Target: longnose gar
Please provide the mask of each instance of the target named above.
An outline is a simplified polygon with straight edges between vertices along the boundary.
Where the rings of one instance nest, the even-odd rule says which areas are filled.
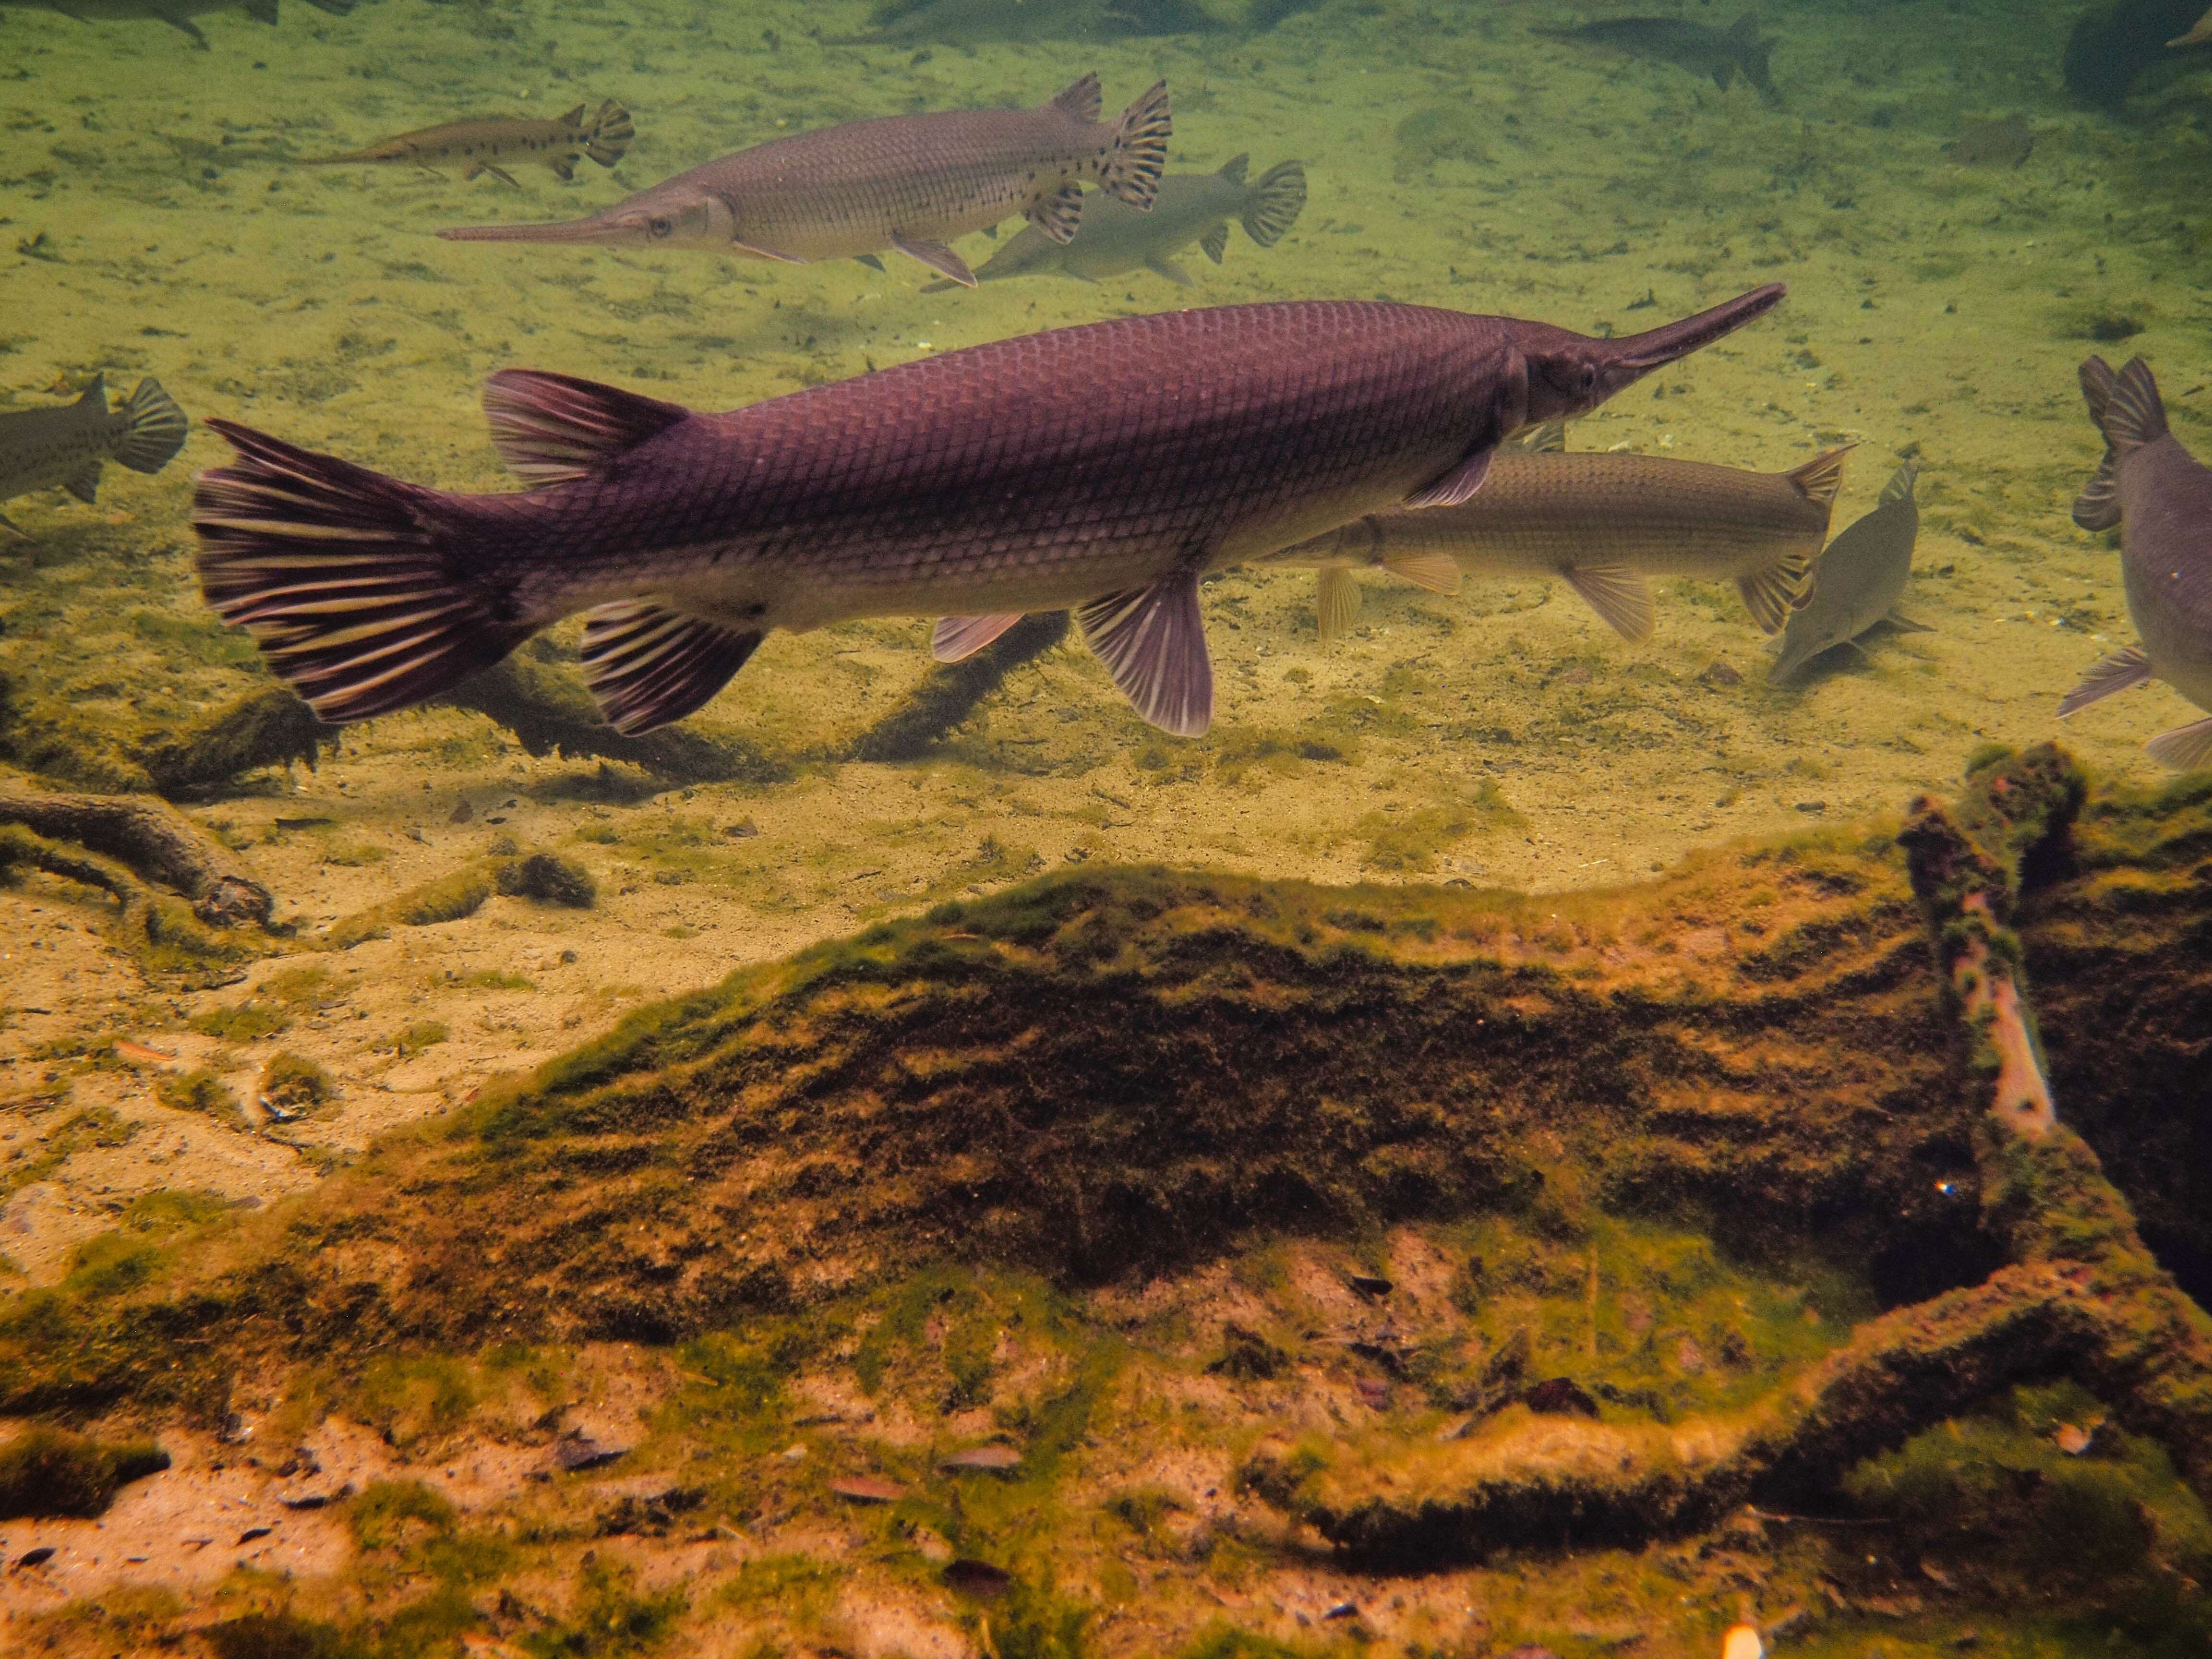
[[[1378,567],[1433,591],[1454,592],[1462,574],[1549,576],[1566,580],[1619,634],[1633,641],[1649,639],[1656,624],[1648,578],[1685,577],[1732,580],[1762,630],[1774,634],[1803,597],[1813,561],[1820,556],[1847,449],[1828,451],[1788,473],[1767,474],[1686,460],[1619,453],[1565,453],[1562,428],[1548,425],[1523,443],[1502,451],[1480,496],[1450,509],[1371,514],[1279,555],[1269,562],[1322,569],[1317,607],[1323,639],[1336,637],[1356,620],[1362,599],[1352,570]]]
[[[407,164],[431,170],[444,165],[465,166],[465,182],[486,173],[520,188],[501,164],[531,158],[545,162],[563,182],[574,178],[575,159],[585,155],[608,169],[620,161],[635,134],[629,111],[613,100],[605,100],[588,122],[585,120],[586,104],[580,104],[556,118],[488,118],[454,122],[403,133],[344,155],[303,159],[299,166],[386,163]]]
[[[585,219],[548,224],[453,228],[438,233],[447,240],[687,247],[793,264],[867,256],[894,248],[967,287],[976,280],[949,240],[1021,213],[1059,242],[1074,235],[1086,179],[1137,207],[1150,206],[1163,168],[1170,123],[1164,82],[1157,83],[1112,123],[1101,122],[1101,88],[1096,74],[1085,76],[1042,108],[939,112],[858,121],[774,140],[699,167]]]
[[[143,379],[121,408],[110,411],[102,376],[98,376],[72,404],[0,413],[0,503],[31,491],[58,486],[88,505],[94,502],[102,465],[111,459],[141,473],[157,473],[181,448],[188,432],[188,419],[155,380]],[[0,526],[22,535],[18,527],[0,515]]]
[[[508,370],[491,377],[484,399],[495,446],[532,488],[507,495],[451,495],[392,478],[222,420],[209,422],[240,451],[237,461],[198,479],[195,520],[203,594],[225,620],[250,628],[267,661],[329,721],[356,720],[433,698],[567,615],[585,611],[584,672],[617,730],[641,732],[685,716],[717,693],[769,633],[872,616],[938,616],[936,653],[950,659],[977,650],[1029,611],[1074,608],[1080,632],[1146,720],[1178,735],[1203,732],[1212,714],[1212,681],[1198,604],[1200,579],[1390,503],[1450,505],[1478,489],[1500,439],[1532,422],[1588,412],[1624,386],[1760,316],[1783,297],[1777,283],[1659,330],[1607,341],[1535,323],[1385,302],[1291,301],[1121,319],[984,344],[713,415],[556,374]]]
[[[11,7],[54,10],[78,21],[160,21],[185,34],[200,50],[210,50],[209,40],[193,20],[198,16],[234,9],[272,27],[278,23],[278,0],[0,0],[0,10]],[[352,10],[356,0],[310,0],[318,9],[335,15],[345,15]]]

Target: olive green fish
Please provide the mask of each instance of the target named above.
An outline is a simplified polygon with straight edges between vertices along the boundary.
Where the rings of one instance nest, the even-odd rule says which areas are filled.
[[[1806,603],[1789,617],[1777,660],[1768,673],[1769,682],[1784,683],[1802,672],[1815,658],[1830,650],[1851,644],[1883,624],[1907,632],[1930,631],[1894,610],[1908,581],[1920,518],[1914,491],[1918,469],[1910,460],[1900,466],[1882,490],[1876,507],[1842,531],[1820,556]]]
[[[1649,639],[1656,624],[1649,578],[1679,577],[1732,580],[1762,630],[1775,634],[1803,599],[1813,563],[1820,552],[1849,447],[1828,451],[1788,473],[1769,474],[1674,459],[1619,453],[1564,453],[1564,428],[1555,423],[1540,428],[1515,448],[1501,448],[1480,490],[1458,505],[1371,514],[1273,556],[1267,562],[1322,570],[1317,609],[1322,637],[1333,640],[1353,625],[1362,600],[1354,570],[1377,567],[1433,592],[1455,592],[1462,574],[1556,577],[1565,580],[1616,631],[1632,642]]]
[[[1306,182],[1302,163],[1287,160],[1248,184],[1249,155],[1238,155],[1214,173],[1165,175],[1149,212],[1097,191],[1086,194],[1075,237],[1065,243],[1055,240],[1037,225],[1027,226],[975,273],[979,283],[1052,271],[1091,282],[1143,267],[1182,286],[1193,286],[1192,279],[1173,256],[1194,242],[1217,265],[1222,262],[1229,238],[1229,220],[1237,219],[1258,246],[1271,247],[1293,225],[1306,201]],[[950,281],[927,284],[924,293],[954,286]]]
[[[109,410],[102,376],[97,376],[80,398],[70,404],[0,413],[0,503],[35,490],[60,487],[87,505],[94,502],[102,465],[110,459],[148,475],[160,471],[179,450],[188,432],[188,418],[154,380],[143,379],[120,410]],[[20,535],[26,533],[2,515],[0,526]]]
[[[501,164],[527,160],[543,161],[563,182],[573,179],[576,159],[586,155],[608,169],[620,161],[635,134],[630,115],[621,104],[606,100],[586,122],[583,103],[555,118],[488,118],[453,122],[400,134],[344,155],[303,159],[301,166],[397,163],[434,170],[441,166],[464,166],[465,181],[486,173],[519,188],[519,183]]]

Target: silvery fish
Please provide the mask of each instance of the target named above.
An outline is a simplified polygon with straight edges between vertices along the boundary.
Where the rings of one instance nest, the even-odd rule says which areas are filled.
[[[1929,631],[1894,610],[1908,581],[1920,518],[1914,493],[1918,468],[1910,461],[1901,465],[1883,489],[1875,508],[1852,523],[1825,549],[1814,568],[1810,591],[1802,606],[1790,615],[1769,682],[1780,683],[1793,678],[1824,652],[1853,643],[1874,629],[1886,624],[1905,631]]]
[[[2102,358],[2094,356],[2084,362],[2079,374],[2089,411],[2108,444],[2105,459],[2074,507],[2074,521],[2087,531],[2121,528],[2123,575],[2130,613],[2142,643],[2102,658],[2058,704],[2061,719],[2120,690],[2162,678],[2198,708],[2212,711],[2212,470],[2196,461],[2172,434],[2156,384],[2145,362],[2136,357],[2117,376]],[[2212,717],[2155,736],[2145,746],[2154,757],[2177,769],[2190,770],[2212,763]]]
[[[1354,570],[1377,567],[1433,592],[1455,592],[1462,574],[1555,577],[1567,582],[1615,631],[1633,642],[1649,639],[1656,625],[1649,577],[1732,580],[1761,629],[1774,634],[1802,599],[1813,562],[1820,554],[1848,449],[1831,450],[1785,474],[1767,474],[1691,461],[1621,453],[1564,453],[1564,427],[1551,423],[1501,452],[1480,495],[1449,510],[1389,511],[1347,522],[1328,534],[1284,551],[1268,562],[1322,569],[1317,611],[1322,639],[1335,639],[1356,622],[1362,601]]]
[[[1292,160],[1280,163],[1248,184],[1249,155],[1239,155],[1214,173],[1164,175],[1151,210],[1143,211],[1098,191],[1087,195],[1075,237],[1062,244],[1035,224],[1025,228],[975,273],[979,283],[1054,271],[1092,282],[1144,267],[1182,286],[1192,286],[1192,279],[1172,256],[1194,242],[1218,265],[1228,244],[1230,219],[1237,219],[1255,245],[1270,247],[1293,225],[1307,199],[1303,164]],[[951,283],[928,283],[923,292],[941,291]]]
[[[606,100],[586,123],[583,103],[556,118],[488,118],[453,122],[401,134],[343,155],[302,159],[299,166],[400,163],[433,170],[442,165],[465,166],[465,182],[486,173],[517,188],[520,183],[500,164],[527,159],[543,161],[564,182],[574,178],[575,159],[585,155],[608,169],[619,162],[635,134],[630,115],[621,104]]]
[[[406,483],[217,420],[239,458],[198,479],[194,523],[203,595],[223,619],[249,628],[270,665],[332,723],[403,709],[442,693],[568,615],[585,611],[584,672],[613,726],[638,733],[683,718],[711,698],[776,628],[798,631],[868,616],[936,616],[935,653],[953,660],[981,648],[1029,611],[1074,609],[1079,631],[1146,720],[1178,735],[1207,729],[1214,692],[1198,601],[1200,579],[1390,503],[1451,505],[1479,489],[1500,439],[1534,422],[1588,412],[1622,387],[1765,313],[1784,295],[1777,283],[1649,333],[1597,340],[1546,325],[1388,302],[1291,301],[1126,318],[986,343],[713,415],[554,374],[505,370],[484,391],[494,442],[530,488],[499,496],[450,494]]]
[[[853,122],[771,141],[693,169],[586,218],[561,223],[447,228],[438,234],[450,240],[689,247],[797,264],[897,250],[966,287],[976,279],[948,241],[1021,213],[1057,241],[1069,240],[1079,226],[1085,179],[1140,209],[1152,202],[1171,129],[1164,82],[1157,83],[1111,124],[1100,121],[1101,89],[1096,75],[1086,75],[1040,109],[947,112]]]
[[[187,35],[198,48],[207,50],[210,45],[193,18],[219,11],[238,9],[257,21],[273,26],[278,22],[278,0],[0,0],[0,9],[12,7],[56,11],[78,21],[159,21]],[[354,0],[309,0],[320,9],[336,15],[345,15],[353,9]]]
[[[0,413],[0,504],[28,492],[59,486],[87,505],[94,502],[103,462],[112,459],[132,470],[149,474],[159,471],[180,449],[189,429],[188,418],[154,380],[143,380],[122,408],[110,411],[102,376],[97,376],[77,400],[66,405]],[[0,515],[0,526],[23,535],[18,526]]]

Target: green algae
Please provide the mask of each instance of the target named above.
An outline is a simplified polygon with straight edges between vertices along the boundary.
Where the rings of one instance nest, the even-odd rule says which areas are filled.
[[[105,1513],[119,1487],[169,1468],[170,1457],[149,1441],[116,1446],[56,1429],[34,1426],[0,1447],[0,1520],[29,1517],[94,1517]]]
[[[205,1114],[228,1127],[241,1128],[247,1127],[240,1098],[218,1073],[203,1066],[179,1074],[165,1077],[155,1084],[155,1097],[170,1109]]]

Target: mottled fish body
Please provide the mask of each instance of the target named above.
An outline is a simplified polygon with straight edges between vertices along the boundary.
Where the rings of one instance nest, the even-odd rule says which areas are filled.
[[[1098,77],[1088,74],[1041,108],[923,113],[854,122],[771,141],[692,169],[586,219],[551,224],[446,228],[439,235],[451,240],[686,247],[789,263],[857,258],[896,249],[964,286],[975,277],[948,242],[1020,213],[1059,241],[1074,235],[1087,181],[1139,208],[1152,202],[1162,170],[1170,125],[1164,82],[1155,85],[1113,122],[1102,121]]]
[[[586,611],[585,672],[613,726],[639,732],[684,717],[713,696],[770,633],[876,616],[939,616],[933,648],[946,659],[979,650],[1030,611],[1073,609],[1083,635],[1146,720],[1178,734],[1206,730],[1213,686],[1199,610],[1200,580],[1393,502],[1453,504],[1480,487],[1500,438],[1532,422],[1588,411],[1623,386],[1765,313],[1784,293],[1774,284],[1669,326],[1613,340],[1591,339],[1545,325],[1384,302],[1281,302],[1121,319],[981,345],[713,415],[580,380],[518,370],[493,376],[484,395],[495,442],[531,488],[507,495],[457,495],[405,483],[219,421],[239,459],[199,478],[195,519],[203,593],[222,617],[251,629],[268,662],[330,722],[362,719],[434,698],[566,615]]]
[[[1567,581],[1612,628],[1631,641],[1647,640],[1655,628],[1650,579],[1685,577],[1734,582],[1762,629],[1775,633],[1802,599],[1812,563],[1820,555],[1847,450],[1830,450],[1789,473],[1770,474],[1669,458],[1618,453],[1564,453],[1560,429],[1548,426],[1518,447],[1501,451],[1480,493],[1457,507],[1368,514],[1268,562],[1322,569],[1318,609],[1324,638],[1335,638],[1356,620],[1361,601],[1353,570],[1376,567],[1434,591],[1453,591],[1462,575],[1548,577]]]
[[[465,181],[488,173],[511,185],[519,184],[506,169],[507,165],[532,160],[544,163],[564,182],[573,178],[575,161],[584,155],[611,169],[621,160],[635,134],[629,111],[614,100],[605,100],[587,121],[583,103],[556,118],[487,118],[449,123],[400,134],[348,154],[303,159],[298,165],[402,164],[434,170],[442,166],[463,166]]]
[[[1794,678],[1824,652],[1850,644],[1884,623],[1909,631],[1926,631],[1894,609],[1907,586],[1920,518],[1914,492],[1918,468],[1909,460],[1887,481],[1875,509],[1853,522],[1828,544],[1814,567],[1810,588],[1802,605],[1790,615],[1769,681],[1780,684]]]
[[[11,7],[55,11],[81,21],[149,21],[162,22],[186,35],[200,49],[209,49],[209,41],[193,20],[218,11],[237,10],[257,21],[273,26],[279,21],[278,0],[0,0],[0,10]],[[319,9],[336,15],[345,15],[352,10],[355,0],[308,0]]]
[[[188,432],[188,419],[155,380],[143,380],[119,409],[109,410],[102,376],[98,376],[72,404],[0,413],[0,504],[32,491],[60,487],[87,505],[94,502],[102,465],[111,459],[143,474],[158,472],[179,450]],[[22,535],[18,527],[0,515],[0,526]]]
[[[2102,658],[2058,706],[2062,719],[2113,693],[2160,678],[2200,708],[2212,711],[2212,471],[2190,455],[2171,432],[2154,377],[2142,358],[2132,359],[2117,375],[2100,357],[2085,361],[2079,374],[2089,411],[2108,445],[2105,460],[2074,507],[2074,521],[2088,531],[2121,529],[2124,582],[2129,610],[2141,642]],[[2212,718],[2158,734],[2145,745],[2154,757],[2179,770],[2212,765]]]
[[[1778,97],[1769,70],[1770,42],[1760,36],[1756,15],[1747,13],[1726,31],[1677,17],[1638,16],[1603,20],[1569,28],[1535,27],[1531,32],[1540,36],[1585,43],[1670,63],[1700,75],[1709,76],[1725,91],[1739,74],[1771,101]]]
[[[1036,225],[1027,226],[975,272],[978,283],[1054,272],[1093,282],[1145,267],[1181,286],[1192,286],[1192,279],[1173,256],[1196,243],[1215,264],[1222,263],[1232,219],[1261,247],[1272,246],[1293,225],[1306,201],[1306,182],[1301,162],[1282,161],[1255,180],[1247,181],[1249,156],[1239,155],[1214,173],[1165,175],[1150,210],[1143,210],[1097,191],[1086,194],[1075,236],[1062,244]],[[953,286],[948,282],[928,284],[926,292]]]

